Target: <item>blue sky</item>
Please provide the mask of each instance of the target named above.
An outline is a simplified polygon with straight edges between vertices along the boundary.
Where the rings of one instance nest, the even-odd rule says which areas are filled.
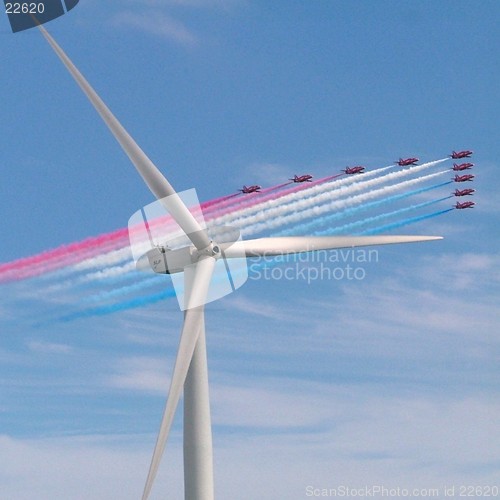
[[[476,209],[446,215],[404,228],[405,233],[441,234],[443,242],[379,249],[377,261],[364,264],[364,280],[250,280],[240,291],[208,307],[207,327],[214,434],[217,499],[305,499],[307,486],[326,488],[379,485],[438,489],[451,484],[494,484],[500,469],[498,367],[499,274],[498,181],[500,90],[498,2],[256,2],[233,0],[83,1],[70,13],[47,27],[130,132],[178,190],[196,187],[201,201],[231,193],[245,183],[275,184],[297,173],[327,176],[348,165],[365,164],[369,169],[387,165],[401,156],[415,155],[426,161],[445,157],[453,149],[474,149]],[[182,319],[174,299],[130,311],[69,322],[36,325],[36,319],[74,306],[83,296],[72,289],[58,296],[44,296],[43,282],[32,280],[0,286],[0,485],[8,499],[74,499],[137,498],[141,492],[160,419]],[[6,17],[1,18],[4,96],[0,142],[1,179],[0,262],[6,262],[126,226],[130,214],[153,200],[95,113],[37,32],[10,34]],[[182,490],[181,426],[179,421],[169,442],[152,498],[179,497]]]

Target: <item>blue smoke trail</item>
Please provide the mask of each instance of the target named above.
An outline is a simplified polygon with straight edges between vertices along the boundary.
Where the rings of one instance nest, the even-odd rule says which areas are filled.
[[[101,316],[145,306],[168,298],[175,297],[175,291],[172,287],[161,292],[134,299],[127,300],[114,304],[105,305],[74,312],[60,317],[54,321],[69,322],[77,319],[95,316]],[[451,183],[452,181],[442,183],[401,194],[395,195],[346,210],[338,214],[333,214],[325,217],[321,223],[323,226],[325,218],[329,221],[349,215],[394,201],[400,200],[418,194],[426,192]],[[108,298],[118,297],[150,286],[158,282],[157,276],[153,278],[143,279],[130,285],[96,295],[89,300],[102,300]],[[453,210],[452,208],[429,214],[411,218],[378,227],[358,233],[363,235],[376,234],[431,218]],[[395,211],[389,214],[383,214],[352,224],[369,223],[384,217],[392,216],[441,201],[447,198],[443,198]],[[118,283],[131,278],[136,279],[139,275],[134,272],[119,276],[106,278],[100,281],[101,286],[103,282],[110,284]],[[318,221],[314,220],[308,223],[295,225],[290,231],[294,231],[318,225]],[[315,234],[333,234],[341,228],[333,228]],[[280,261],[275,263],[268,263],[265,265],[278,265]],[[277,234],[278,235],[286,234],[288,230]]]
[[[75,312],[58,318],[54,321],[63,322],[69,322],[78,319],[105,315],[132,309],[155,303],[165,299],[175,297],[175,290],[171,288],[162,292],[109,305],[106,305]],[[359,235],[370,235],[382,233],[386,231],[435,217],[454,210],[454,207],[429,214],[406,219],[357,233]],[[263,263],[263,265],[270,266],[281,264],[282,261],[271,262]],[[428,203],[433,203],[440,200],[436,200]]]
[[[449,196],[402,208],[395,211],[385,213],[346,224],[342,226],[331,229],[329,228],[323,231],[315,232],[315,235],[321,236],[326,235],[332,235],[341,233],[344,231],[354,229],[367,224],[402,214],[414,210],[427,207],[445,200],[449,198]]]
[[[333,214],[299,225],[292,226],[291,228],[274,235],[283,235],[295,233],[306,230],[311,227],[322,226],[331,221],[351,215],[364,210],[382,205],[382,204],[406,198],[415,194],[422,193],[450,183],[453,181],[446,181],[448,182],[438,184],[434,186],[426,187],[406,193],[394,195],[385,199],[363,204],[359,206],[346,209],[342,212]],[[99,277],[98,283],[94,283],[90,278],[87,282],[87,275],[80,276],[76,282],[68,282],[66,286],[73,286],[77,285],[80,288],[92,288],[102,286],[103,283],[110,286],[117,285],[126,288],[124,282],[131,281],[137,281],[137,276],[131,272],[127,272],[122,274],[110,275],[105,277]],[[100,273],[96,272],[89,275],[96,274]]]
[[[369,235],[378,234],[385,231],[401,227],[435,217],[448,212],[454,210],[454,208],[448,208],[450,209],[443,210],[429,214],[411,218],[406,219],[397,222],[382,226],[372,229],[361,232],[360,235]]]
[[[157,285],[161,282],[161,278],[166,276],[164,275],[157,275],[151,278],[143,279],[139,281],[130,285],[92,295],[83,299],[82,298],[82,302],[95,302],[107,300],[112,298],[121,296],[141,290],[152,286]],[[168,286],[171,282],[163,280],[163,284]]]
[[[77,319],[86,318],[94,316],[100,316],[128,310],[140,307],[158,302],[167,298],[171,298],[175,296],[175,291],[172,289],[159,293],[110,305],[102,306],[75,312],[58,318],[54,321],[61,322],[69,322]],[[367,230],[356,234],[363,235],[378,234],[388,230],[400,227],[435,217],[454,210],[454,208],[443,210],[429,214],[402,220],[394,223]],[[262,264],[268,267],[284,263],[281,260],[274,262],[267,262]]]
[[[346,209],[340,212],[332,214],[301,224],[293,226],[290,228],[276,233],[275,236],[284,236],[295,235],[300,232],[310,231],[319,226],[323,226],[332,222],[355,214],[361,212],[384,205],[384,204],[393,202],[436,189],[452,183],[454,181],[448,181],[431,186],[417,189],[406,193],[393,195],[383,199],[363,204],[359,206]]]
[[[125,301],[119,303],[101,306],[71,313],[54,319],[55,322],[69,322],[77,319],[86,318],[94,316],[101,316],[114,313],[132,309],[155,303],[168,298],[175,297],[175,290],[169,289],[159,293]]]
[[[139,298],[104,306],[97,307],[75,312],[55,319],[54,322],[70,322],[79,319],[105,315],[128,310],[156,303],[167,298],[175,297],[175,290],[169,289],[160,293],[149,295]],[[451,208],[422,216],[414,217],[376,228],[358,233],[360,235],[369,235],[378,234],[388,230],[400,227],[438,216],[455,209]],[[284,263],[281,261],[263,263],[267,267]]]
[[[273,234],[273,236],[281,236],[291,234],[297,234],[297,232],[311,229],[316,226],[322,226],[337,219],[339,219],[389,203],[393,202],[436,189],[452,183],[454,181],[447,181],[435,185],[421,188],[405,193],[393,195],[384,199],[371,202],[355,207],[318,219],[305,223],[297,224],[286,230]],[[109,298],[125,295],[136,290],[140,290],[146,288],[155,284],[155,278],[150,278],[147,280],[141,279],[138,282],[121,287],[116,290],[109,291],[94,295],[84,300],[91,301],[105,300]],[[103,284],[113,286],[133,279],[138,279],[135,273],[128,273],[120,275],[108,277],[100,280],[96,283],[92,282],[78,284],[79,288],[87,289],[102,285]],[[335,234],[336,230],[329,229],[324,231],[314,233],[320,235]],[[346,228],[343,225],[342,229]]]

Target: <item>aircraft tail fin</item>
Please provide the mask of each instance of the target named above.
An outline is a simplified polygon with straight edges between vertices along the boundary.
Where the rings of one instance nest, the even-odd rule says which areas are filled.
[[[27,30],[48,22],[61,16],[75,7],[79,2],[79,0],[46,0],[35,2],[8,2],[4,0],[5,10],[9,20],[11,28],[14,33],[21,31]]]

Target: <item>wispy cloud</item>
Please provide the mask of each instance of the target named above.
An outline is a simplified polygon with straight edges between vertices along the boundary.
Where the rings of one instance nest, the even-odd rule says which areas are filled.
[[[139,497],[150,456],[147,446],[130,439],[107,439],[96,436],[77,436],[68,438],[48,439],[16,439],[6,436],[0,436],[0,482],[2,486],[2,497],[8,499],[25,500],[36,498],[40,500],[50,500],[56,498],[76,500],[80,498],[102,500],[111,498],[130,499]],[[179,465],[171,462],[166,475],[169,482],[169,491],[175,491],[177,485],[181,483],[181,478],[175,477],[174,469],[180,470]],[[159,489],[164,483],[165,475],[158,484]],[[181,495],[180,491],[172,494],[177,497]],[[83,494],[81,485],[85,485]]]
[[[496,253],[479,253],[465,252],[467,253],[445,254],[424,258],[424,265],[423,272],[427,275],[429,280],[442,287],[451,285],[456,290],[465,290],[469,288],[477,289],[484,292],[485,286],[498,285],[500,282],[500,256]]]
[[[170,372],[173,366],[172,360],[160,358],[146,357],[132,357],[115,362],[115,373],[107,377],[107,385],[113,388],[132,390],[166,395],[170,382]]]
[[[139,13],[130,11],[125,11],[117,14],[111,19],[114,25],[127,29],[133,29],[141,31],[150,35],[170,40],[187,47],[192,47],[198,43],[197,36],[180,21],[158,10],[147,10],[149,11]]]
[[[72,346],[64,344],[46,342],[42,341],[29,341],[26,346],[32,351],[37,353],[48,354],[70,354],[73,350]]]
[[[242,295],[238,296],[233,295],[226,300],[226,305],[234,311],[246,313],[254,317],[257,317],[276,320],[289,320],[289,314],[281,308],[268,302],[251,299]]]
[[[308,485],[325,488],[369,486],[439,488],[452,484],[495,484],[498,472],[499,443],[495,438],[495,417],[500,410],[498,400],[478,395],[473,398],[405,398],[379,395],[361,387],[353,387],[350,393],[318,385],[312,397],[305,392],[296,395],[297,411],[282,412],[281,405],[276,406],[272,392],[268,397],[247,393],[260,408],[252,408],[252,417],[263,420],[272,414],[275,423],[302,423],[315,420],[314,412],[319,408],[321,417],[326,417],[321,427],[300,432],[281,432],[280,425],[273,429],[225,433],[216,425],[214,438],[219,498],[237,498],[245,500],[305,497],[305,490]],[[4,498],[49,500],[55,498],[80,499],[81,485],[85,483],[85,498],[95,500],[111,498],[132,499],[140,494],[149,462],[153,436],[116,436],[109,438],[94,436],[76,436],[68,438],[22,439],[0,436],[0,480]],[[155,489],[159,493],[168,491],[175,497],[182,497],[182,446],[175,435],[169,443]],[[245,421],[245,416],[234,413],[235,422]],[[308,418],[303,412],[312,403]],[[240,411],[249,409],[242,405]]]

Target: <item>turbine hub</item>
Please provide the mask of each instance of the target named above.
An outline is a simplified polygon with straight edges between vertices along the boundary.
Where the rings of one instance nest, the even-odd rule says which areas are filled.
[[[211,242],[208,246],[201,250],[196,251],[195,249],[194,254],[197,257],[196,261],[197,260],[202,257],[213,257],[217,259],[221,257],[221,250],[219,245],[213,241],[211,241]]]

